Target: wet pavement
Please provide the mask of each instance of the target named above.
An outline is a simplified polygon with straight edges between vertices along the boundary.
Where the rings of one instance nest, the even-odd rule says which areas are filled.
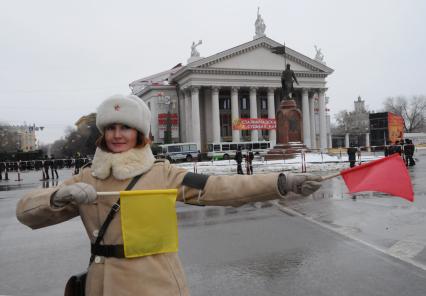
[[[373,246],[379,250],[416,265],[426,270],[426,233],[423,228],[426,223],[426,150],[420,150],[416,152],[417,165],[409,168],[415,194],[415,201],[411,203],[401,198],[379,193],[366,193],[353,195],[347,194],[347,189],[341,178],[335,178],[325,182],[319,192],[315,193],[312,198],[280,203],[310,220],[344,235]]]
[[[375,193],[359,194],[354,201],[347,193],[342,180],[338,178],[327,181],[320,192],[309,198],[277,203],[272,202],[251,204],[238,208],[178,206],[180,253],[192,295],[401,295],[426,295],[426,235],[423,229],[426,221],[426,204],[424,196],[426,192],[426,151],[417,153],[418,165],[410,169],[415,191],[415,202],[411,204],[403,199]],[[35,186],[55,186],[57,181],[39,182],[40,173],[22,173],[23,181],[0,181],[0,197],[0,295],[62,295],[65,280],[72,274],[81,272],[87,264],[89,244],[79,219],[33,231],[17,222],[14,213],[17,200],[25,192]],[[58,172],[63,179],[71,176],[71,170],[62,170]]]

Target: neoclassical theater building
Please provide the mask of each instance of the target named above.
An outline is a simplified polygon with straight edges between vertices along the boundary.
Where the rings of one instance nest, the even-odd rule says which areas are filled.
[[[305,146],[314,149],[323,149],[331,147],[330,122],[326,106],[328,102],[326,80],[327,76],[333,72],[320,58],[310,58],[286,46],[285,61],[284,56],[273,53],[271,48],[283,45],[268,37],[256,27],[256,34],[252,40],[207,57],[200,57],[196,48],[201,42],[192,45],[190,57],[185,65],[180,64],[169,70],[136,80],[130,84],[131,91],[147,103],[152,112],[151,133],[154,142],[163,143],[165,130],[171,127],[173,142],[197,142],[202,151],[207,150],[207,144],[217,142],[266,141],[276,142],[276,133],[275,129],[265,130],[241,130],[233,129],[233,121],[240,118],[274,118],[280,104],[281,90],[281,73],[285,67],[285,63],[289,63],[297,78],[299,85],[295,84],[293,97],[302,113],[302,136]]]

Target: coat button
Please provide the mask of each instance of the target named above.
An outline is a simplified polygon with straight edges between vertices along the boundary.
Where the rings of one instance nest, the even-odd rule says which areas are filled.
[[[101,261],[101,257],[99,256],[95,256],[94,262],[96,263],[100,263]]]
[[[99,232],[100,231],[96,229],[96,231],[95,229],[92,233],[94,237],[98,237]]]

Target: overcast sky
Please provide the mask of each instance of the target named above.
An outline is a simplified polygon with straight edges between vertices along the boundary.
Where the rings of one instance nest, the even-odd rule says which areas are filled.
[[[332,115],[343,109],[353,109],[353,102],[360,94],[371,110],[379,110],[387,96],[426,94],[426,0],[359,0],[355,1],[333,0],[309,0],[287,1],[265,0],[151,1],[39,0],[0,0],[0,121],[12,124],[34,124],[46,127],[36,135],[41,143],[49,143],[63,136],[67,126],[72,126],[80,116],[93,112],[102,100],[115,93],[130,93],[128,83],[143,77],[166,70],[181,62],[186,64],[192,42],[202,39],[203,44],[196,49],[205,57],[252,40],[255,31],[254,26],[258,5],[266,26],[266,35],[309,57],[315,57],[314,43],[321,48],[328,66],[336,70],[328,79],[329,108]]]

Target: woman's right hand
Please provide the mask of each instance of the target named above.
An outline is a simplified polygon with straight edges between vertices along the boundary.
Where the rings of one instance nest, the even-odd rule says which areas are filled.
[[[66,205],[71,202],[78,204],[86,204],[94,202],[96,200],[97,194],[95,189],[92,185],[85,183],[80,182],[74,184],[65,186],[61,188],[52,195],[51,200],[51,204],[55,207],[62,207]]]

